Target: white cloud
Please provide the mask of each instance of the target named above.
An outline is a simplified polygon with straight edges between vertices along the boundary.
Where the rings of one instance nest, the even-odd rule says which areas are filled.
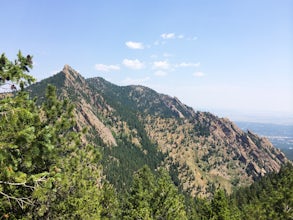
[[[183,34],[177,35],[174,33],[164,33],[160,35],[161,37],[162,38],[166,40],[171,39],[184,39],[185,37]]]
[[[181,62],[183,63],[176,64],[175,67],[199,67],[200,66],[200,62],[194,63],[192,63],[188,62],[190,63],[185,62]]]
[[[170,65],[168,61],[155,61],[153,64],[153,68],[156,69],[169,69],[170,67]]]
[[[138,60],[139,59],[132,60],[128,59],[124,59],[122,63],[123,63],[123,65],[131,69],[135,69],[136,70],[144,68],[144,63]]]
[[[187,38],[187,40],[194,41],[198,39],[198,37],[194,36],[195,37],[191,37]]]
[[[122,81],[122,84],[127,85],[139,85],[144,83],[150,80],[150,77],[141,78],[135,79],[129,77],[125,79]]]
[[[180,34],[182,35],[178,35],[178,39],[183,39],[184,37],[184,35]]]
[[[158,76],[162,77],[167,75],[167,72],[159,70],[160,71],[156,71],[154,74],[157,76]]]
[[[164,39],[174,39],[175,38],[175,34],[173,33],[165,33],[161,34],[161,37]]]
[[[198,77],[202,77],[206,75],[202,72],[196,72],[192,74],[194,75],[192,76]]]
[[[120,70],[120,66],[116,65],[110,65],[100,64],[96,64],[95,67],[96,70],[103,72],[107,72]]]
[[[137,42],[129,41],[125,43],[126,46],[131,49],[144,49],[144,45],[140,42]]]

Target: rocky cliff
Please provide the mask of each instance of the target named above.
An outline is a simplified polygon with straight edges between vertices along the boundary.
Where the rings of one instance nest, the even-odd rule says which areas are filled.
[[[100,146],[103,157],[103,163],[104,171],[108,179],[119,189],[127,188],[132,173],[146,163],[154,170],[161,166],[168,168],[174,182],[181,188],[192,195],[206,196],[219,186],[224,188],[229,192],[236,186],[247,185],[260,176],[280,169],[281,165],[289,161],[284,154],[277,149],[265,138],[261,138],[249,131],[242,131],[233,123],[227,119],[219,118],[211,113],[195,111],[181,102],[176,98],[161,94],[149,88],[141,86],[130,86],[120,87],[100,78],[85,79],[69,66],[65,65],[64,69],[59,73],[34,85],[29,88],[33,96],[37,96],[41,102],[47,83],[55,85],[61,98],[68,98],[75,103],[77,124],[80,129],[85,126],[89,127],[89,132],[83,141],[93,142]]]

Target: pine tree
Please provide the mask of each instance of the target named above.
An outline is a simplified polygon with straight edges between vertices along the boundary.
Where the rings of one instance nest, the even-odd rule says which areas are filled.
[[[100,219],[101,207],[100,203],[102,195],[101,168],[99,164],[100,156],[95,147],[90,145],[85,145],[80,141],[82,133],[75,130],[74,107],[68,100],[59,101],[56,96],[56,89],[52,86],[48,87],[45,101],[42,106],[37,106],[35,100],[30,99],[28,93],[24,92],[24,86],[34,80],[26,73],[31,64],[31,57],[24,58],[19,51],[18,58],[14,63],[8,61],[2,53],[1,60],[1,78],[18,84],[21,89],[13,97],[6,95],[0,101],[0,196],[0,218],[35,219]]]
[[[214,219],[221,220],[229,220],[230,218],[230,213],[228,205],[228,201],[224,191],[223,190],[219,190],[215,192],[214,197],[211,202],[212,214],[213,212]]]
[[[32,57],[31,55],[27,55],[25,58],[22,54],[20,50],[17,55],[17,59],[13,62],[8,60],[4,53],[1,54],[0,59],[0,86],[7,85],[10,87],[6,88],[6,92],[9,92],[17,89],[17,85],[23,91],[24,87],[34,82],[35,82],[35,78],[28,74],[28,73],[33,66]]]
[[[177,220],[175,219],[182,220],[187,219],[185,210],[184,201],[184,197],[178,193],[178,190],[172,181],[169,175],[165,170],[161,169],[159,173],[159,177],[157,182],[157,186],[151,202],[152,206],[153,213],[154,219],[170,219]]]
[[[256,181],[250,186],[239,190],[233,193],[231,200],[236,203],[242,212],[243,219],[293,219],[293,167],[290,162],[282,167],[278,173],[270,173]]]
[[[104,182],[103,185],[101,199],[100,203],[101,205],[102,210],[101,211],[101,219],[105,220],[108,219],[118,219],[121,213],[120,214],[121,211],[119,205],[118,197],[115,190],[112,185],[107,182]]]
[[[131,187],[125,206],[124,206],[122,211],[124,211],[123,215],[123,219],[142,219],[146,220],[148,219],[152,219],[152,213],[151,206],[150,202],[153,196],[153,194],[155,190],[155,184],[154,186],[155,181],[154,176],[149,168],[150,167],[145,166],[144,167],[134,174],[132,187]]]
[[[151,171],[149,167],[145,166],[137,172],[134,176],[133,183],[130,191],[125,205],[123,208],[123,219],[164,219],[169,220],[178,219],[182,220],[187,219],[185,209],[183,197],[179,194],[177,189],[171,180],[170,176],[166,171],[162,170],[159,173],[159,177],[155,179],[155,175]]]
[[[27,93],[23,92],[24,86],[34,81],[34,78],[27,74],[32,66],[31,57],[28,55],[25,59],[19,51],[17,60],[10,62],[3,53],[0,58],[0,86],[11,85],[14,91],[17,87],[21,87],[21,91],[17,93],[15,98],[8,94],[2,94],[0,102],[0,190],[0,217],[4,216],[13,218],[23,214],[33,202],[31,196],[35,186],[39,182],[43,172],[42,168],[38,169],[39,166],[37,157],[42,156],[35,144],[37,141],[37,130],[40,125],[40,119],[37,108],[33,100],[30,100]]]

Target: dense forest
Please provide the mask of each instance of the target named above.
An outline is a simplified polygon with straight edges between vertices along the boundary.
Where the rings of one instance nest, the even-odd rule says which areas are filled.
[[[23,56],[20,51],[15,61],[9,61],[3,53],[0,58],[0,86],[6,84],[11,85],[12,93],[1,94],[0,105],[0,219],[181,219],[293,219],[293,169],[292,164],[288,163],[277,173],[271,173],[259,178],[250,187],[235,188],[231,195],[218,187],[213,187],[213,196],[206,198],[192,197],[184,192],[174,184],[174,180],[166,170],[162,168],[155,171],[148,166],[144,166],[131,174],[133,178],[129,181],[127,190],[116,190],[104,176],[104,172],[109,167],[104,167],[107,161],[103,161],[103,155],[108,152],[100,152],[102,148],[98,144],[86,143],[82,141],[87,132],[87,128],[79,129],[74,118],[74,106],[69,99],[57,99],[55,86],[48,85],[45,98],[41,103],[37,103],[24,88],[36,80],[28,73],[32,67],[32,56]],[[141,133],[145,145],[152,145],[138,121],[133,121],[125,114],[124,119]],[[118,137],[121,146],[133,147],[125,137]],[[160,154],[156,152],[157,158],[146,158],[148,163],[157,166]],[[142,160],[132,161],[134,166],[142,165],[147,162]],[[122,147],[108,149],[122,155]],[[140,152],[134,148],[132,157],[139,157]],[[115,174],[109,178],[115,179]]]

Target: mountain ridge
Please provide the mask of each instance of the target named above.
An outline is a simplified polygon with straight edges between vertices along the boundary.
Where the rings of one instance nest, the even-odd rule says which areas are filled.
[[[178,98],[158,93],[154,90],[143,86],[118,86],[98,77],[86,79],[67,64],[61,72],[28,88],[33,96],[37,96],[41,99],[45,86],[49,83],[55,85],[61,98],[68,98],[73,101],[76,107],[76,116],[79,129],[85,126],[90,129],[84,140],[98,144],[103,154],[103,165],[106,177],[113,184],[118,188],[125,188],[132,173],[146,163],[153,171],[163,166],[168,169],[173,180],[182,190],[194,196],[208,196],[213,189],[220,186],[231,192],[234,187],[250,184],[253,180],[270,172],[277,172],[284,163],[289,162],[284,154],[274,147],[267,139],[259,137],[251,132],[244,132],[228,119],[218,117],[208,112],[199,112],[184,104]]]

